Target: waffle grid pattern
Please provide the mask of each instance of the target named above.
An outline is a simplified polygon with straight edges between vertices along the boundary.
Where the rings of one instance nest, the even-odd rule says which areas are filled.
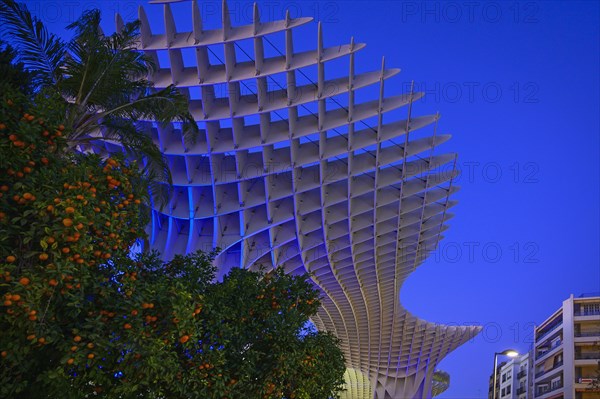
[[[386,68],[383,59],[379,71],[355,73],[355,55],[365,44],[351,43],[327,48],[323,44],[323,28],[319,22],[315,50],[294,52],[293,32],[313,18],[289,18],[273,22],[262,22],[255,3],[252,24],[232,27],[227,3],[223,1],[221,28],[205,30],[197,0],[191,4],[192,32],[178,32],[170,1],[152,1],[150,7],[163,7],[164,33],[153,33],[144,8],[140,7],[141,34],[138,48],[153,58],[159,67],[151,78],[158,88],[174,84],[190,97],[190,109],[202,132],[195,143],[186,143],[176,123],[160,127],[151,121],[143,122],[169,161],[176,191],[163,211],[155,210],[150,228],[151,245],[166,256],[219,247],[224,251],[217,259],[220,276],[234,266],[252,269],[282,267],[289,273],[313,272],[313,283],[323,292],[322,308],[313,320],[318,329],[330,331],[340,338],[348,365],[346,398],[409,398],[430,396],[435,365],[448,353],[474,336],[479,327],[441,326],[418,319],[401,306],[399,296],[402,283],[436,247],[452,215],[448,210],[456,204],[448,198],[458,189],[451,183],[456,175],[456,154],[436,154],[434,149],[451,137],[437,134],[438,115],[412,116],[413,103],[424,95],[416,92],[384,97],[384,83],[400,71]],[[347,76],[326,79],[326,63],[348,58]],[[357,91],[371,86],[378,87],[378,98],[358,102]],[[283,34],[286,48],[279,50],[269,38]],[[383,117],[385,113],[406,112],[405,119]],[[265,46],[273,46],[279,53],[266,57]],[[186,66],[187,56],[194,52],[195,66]],[[117,30],[124,26],[121,16],[116,16]],[[168,66],[159,65],[162,56],[168,57]],[[250,42],[254,54],[245,50]],[[418,134],[430,128],[432,134]]]

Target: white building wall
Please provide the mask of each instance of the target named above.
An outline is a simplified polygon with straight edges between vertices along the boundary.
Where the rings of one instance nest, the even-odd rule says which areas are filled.
[[[578,380],[583,375],[594,374],[596,366],[600,360],[600,328],[600,296],[589,296],[575,297],[571,295],[555,313],[534,329],[535,336],[534,349],[532,355],[535,363],[534,372],[534,399],[593,399],[600,398],[600,390],[592,388],[590,383],[583,383]],[[540,392],[540,384],[548,384],[551,390],[544,392]],[[555,324],[557,319],[562,319],[561,324],[549,329],[548,326]],[[575,310],[585,306],[590,307],[586,312]],[[552,389],[553,383],[560,383],[563,387]],[[578,355],[578,351],[581,353],[585,352],[585,356]],[[553,336],[560,337],[560,342],[555,338]]]

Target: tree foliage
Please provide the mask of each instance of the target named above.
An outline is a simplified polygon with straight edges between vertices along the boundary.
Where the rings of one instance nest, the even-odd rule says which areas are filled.
[[[30,83],[33,91],[51,94],[54,100],[62,103],[65,114],[62,122],[67,128],[67,144],[69,148],[87,149],[101,141],[119,143],[131,159],[146,160],[146,174],[151,174],[150,188],[164,203],[169,193],[165,190],[170,187],[171,177],[167,162],[150,135],[151,122],[162,125],[171,122],[177,122],[187,144],[193,142],[199,129],[188,109],[188,98],[173,85],[157,89],[149,78],[156,71],[156,65],[150,57],[136,49],[140,26],[138,21],[125,24],[122,30],[111,35],[103,35],[100,25],[100,10],[89,10],[66,28],[73,32],[72,40],[66,42],[49,32],[40,19],[32,15],[25,5],[11,0],[0,0],[1,32],[8,38],[17,51],[17,59],[31,75]]]
[[[200,253],[176,257],[165,263],[157,253],[130,254],[130,247],[144,236],[148,212],[147,181],[135,163],[117,156],[106,158],[67,152],[69,128],[62,125],[65,104],[46,96],[33,103],[10,86],[0,85],[0,270],[0,397],[23,398],[74,398],[91,397],[124,398],[326,398],[334,395],[343,382],[344,360],[336,339],[329,334],[302,330],[311,315],[315,314],[319,305],[318,294],[306,276],[289,276],[278,270],[266,275],[236,268],[220,282],[215,282],[214,254]]]

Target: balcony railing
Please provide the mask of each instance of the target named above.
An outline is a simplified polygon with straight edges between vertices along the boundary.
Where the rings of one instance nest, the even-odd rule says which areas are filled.
[[[538,360],[544,356],[548,353],[562,344],[562,340],[560,340],[548,347],[548,349],[542,352],[538,352],[536,355],[536,360]]]
[[[519,387],[516,392],[517,396],[518,395],[522,394],[526,392],[526,388],[524,387]]]
[[[589,337],[600,336],[600,331],[587,331],[585,332],[576,332],[574,333],[575,337]]]
[[[575,313],[575,316],[589,316],[600,315],[600,309],[596,309],[586,310],[581,309],[580,311]]]
[[[578,360],[589,359],[596,360],[600,360],[600,352],[596,352],[598,353],[575,353],[575,359]]]
[[[517,374],[517,378],[519,379],[525,377],[527,374],[526,370],[522,370]]]
[[[535,374],[536,379],[541,376],[554,370],[558,368],[563,365],[563,361],[560,361],[553,365],[553,367],[547,370],[543,370]]]
[[[554,391],[563,387],[563,384],[562,379],[560,382],[552,384],[552,386],[547,386],[539,387],[537,388],[537,392],[535,396],[538,397],[550,392]]]
[[[546,327],[546,331],[536,336],[536,342],[538,342],[540,341],[549,334],[555,331],[557,327],[562,326],[562,317],[559,322],[555,322],[553,325]]]

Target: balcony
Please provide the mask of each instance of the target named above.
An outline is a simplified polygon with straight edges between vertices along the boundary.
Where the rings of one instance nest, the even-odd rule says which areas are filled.
[[[560,317],[553,321],[552,321],[550,325],[544,327],[545,331],[541,333],[536,335],[535,341],[538,342],[551,333],[555,332],[557,328],[558,327],[562,327],[562,314]]]
[[[560,361],[553,365],[553,367],[547,370],[543,370],[535,374],[535,377],[536,379],[545,374],[557,369],[558,368],[563,365],[563,361]]]
[[[593,316],[600,315],[600,310],[598,309],[593,309],[591,310],[581,310],[578,312],[574,313],[575,316]]]
[[[600,352],[590,352],[586,353],[575,353],[575,359],[578,360],[600,360]]]
[[[574,334],[575,337],[596,337],[596,336],[600,337],[600,330],[598,331],[593,331],[577,332],[577,330]]]
[[[535,359],[536,362],[543,358],[551,353],[556,353],[558,352],[554,350],[562,345],[562,340],[559,340],[552,345],[548,346],[546,350],[537,352]]]
[[[522,370],[517,374],[517,378],[519,379],[525,377],[527,375],[527,371],[526,370]]]
[[[559,389],[563,387],[563,383],[562,380],[557,383],[552,384],[552,386],[546,386],[548,385],[542,386],[538,386],[535,397],[540,397],[544,395]]]

